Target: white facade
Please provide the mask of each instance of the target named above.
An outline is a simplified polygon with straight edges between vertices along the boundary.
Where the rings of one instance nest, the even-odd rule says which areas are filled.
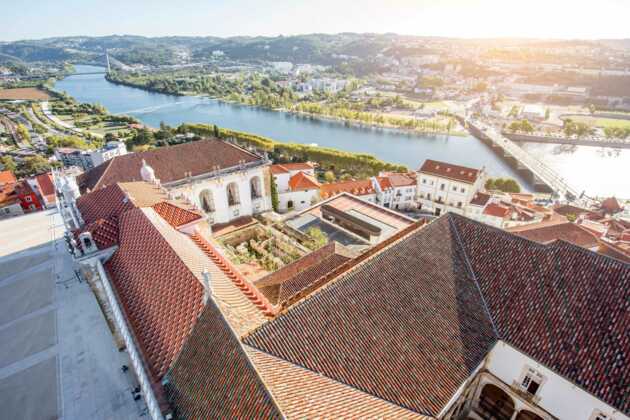
[[[209,178],[198,177],[182,185],[175,187],[163,186],[176,197],[182,197],[187,199],[205,213],[210,223],[227,223],[234,219],[244,216],[250,216],[271,210],[271,200],[269,190],[268,165],[261,165]]]
[[[421,172],[418,173],[417,182],[417,200],[421,209],[432,212],[438,215],[448,211],[463,215],[466,214],[466,208],[476,193],[482,189],[485,183],[485,173],[481,170],[474,184]]]
[[[629,418],[602,401],[598,399],[566,379],[520,352],[505,342],[499,341],[486,358],[486,369],[506,384],[516,389],[523,390],[523,380],[529,369],[539,374],[540,384],[531,402],[557,418],[571,420],[595,420],[594,414],[600,412],[608,416],[607,420],[629,420]]]
[[[21,205],[19,201],[0,207],[0,219],[13,217],[17,216],[25,214],[24,213],[24,212]]]
[[[289,183],[292,177],[301,172],[315,178],[315,172],[313,167],[308,168],[290,169],[286,172],[277,172],[273,174],[278,194],[278,212],[283,213],[294,210],[300,211],[309,207],[319,201],[319,188],[292,190]]]
[[[124,142],[116,141],[110,141],[103,148],[89,153],[90,158],[92,166],[97,166],[115,157],[127,154],[127,150],[126,146]]]

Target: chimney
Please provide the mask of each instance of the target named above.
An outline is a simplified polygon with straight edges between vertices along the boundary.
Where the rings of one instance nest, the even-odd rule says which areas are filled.
[[[203,304],[207,303],[208,300],[212,294],[211,281],[211,276],[208,270],[204,268],[202,272],[203,282],[204,291]]]

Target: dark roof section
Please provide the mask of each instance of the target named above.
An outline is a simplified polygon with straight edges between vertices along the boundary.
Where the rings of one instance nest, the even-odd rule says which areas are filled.
[[[343,246],[334,242],[329,242],[328,244],[296,261],[283,267],[275,272],[268,275],[255,282],[255,286],[259,288],[270,301],[275,304],[280,304],[286,301],[297,293],[303,290],[314,283],[322,277],[350,259],[350,257],[347,252],[337,252]]]
[[[449,218],[443,218],[411,234],[321,289],[245,339],[244,343],[421,414],[436,415],[462,383],[479,364],[496,341],[491,324],[476,286],[470,278],[458,244],[452,235]]]
[[[110,219],[115,221],[121,214],[136,207],[126,194],[117,183],[80,196],[77,200],[76,204],[85,223],[90,224],[100,219]]]
[[[208,139],[172,146],[159,148],[143,152],[132,153],[116,157],[88,171],[77,178],[78,185],[82,193],[88,189],[92,190],[119,182],[141,181],[140,172],[143,158],[153,168],[156,177],[163,183],[168,183],[184,179],[190,173],[195,176],[211,172],[217,169],[223,169],[236,166],[243,162],[248,163],[258,161],[260,157],[228,142],[214,139]]]
[[[119,217],[119,248],[105,265],[129,323],[135,335],[136,340],[146,360],[149,371],[154,379],[160,378],[165,374],[180,351],[185,339],[189,334],[203,307],[203,289],[201,284],[139,207],[124,213]]]
[[[519,236],[529,239],[536,242],[546,244],[557,240],[561,240],[589,249],[594,248],[598,246],[598,241],[597,237],[587,230],[576,224],[568,222],[552,225],[545,225],[537,228],[535,224],[513,233]]]
[[[168,375],[165,387],[167,397],[174,411],[175,417],[179,419],[273,419],[282,417],[255,370],[251,365],[239,342],[213,301],[209,300],[181,352]]]
[[[469,183],[473,184],[476,181],[479,174],[479,170],[475,169],[443,162],[427,159],[422,166],[419,171],[425,173],[432,175],[455,180],[461,182]]]
[[[450,213],[414,232],[343,274],[245,338],[246,344],[422,414],[436,415],[498,340],[502,339],[609,404],[627,413],[630,407],[626,392],[630,377],[630,336],[626,333],[630,283],[630,265],[560,241],[550,245],[542,245]]]

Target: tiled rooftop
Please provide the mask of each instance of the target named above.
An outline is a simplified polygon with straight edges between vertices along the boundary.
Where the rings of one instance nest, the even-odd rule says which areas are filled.
[[[419,172],[463,182],[472,184],[476,181],[479,174],[479,170],[475,169],[443,162],[427,159],[419,170]]]
[[[305,173],[300,171],[298,172],[289,179],[289,186],[291,191],[298,191],[316,189],[320,189],[320,183],[313,177]]]
[[[260,157],[241,148],[224,141],[212,139],[208,139],[172,146],[159,148],[143,152],[132,153],[116,157],[88,171],[77,178],[80,189],[83,193],[88,189],[92,190],[119,182],[140,181],[140,170],[143,160],[155,170],[155,175],[163,184],[184,179],[189,174],[196,176],[211,172],[217,169],[223,169],[236,166],[241,162],[254,162],[262,159]]]
[[[514,234],[543,244],[550,243],[557,240],[561,240],[589,249],[597,247],[598,243],[597,237],[587,230],[574,223],[566,222],[565,223],[543,226],[537,226],[538,224],[525,225],[526,229],[521,229]]]
[[[541,245],[453,214],[447,214],[424,228],[408,235],[343,274],[246,337],[245,343],[262,351],[421,414],[436,415],[498,340],[503,340],[623,412],[628,412],[630,405],[624,386],[630,379],[627,363],[630,352],[630,337],[625,333],[630,271],[629,265],[563,242]]]

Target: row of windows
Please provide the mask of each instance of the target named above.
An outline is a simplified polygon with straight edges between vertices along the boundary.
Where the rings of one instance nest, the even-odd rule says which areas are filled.
[[[428,182],[428,185],[432,186],[434,185],[434,181],[430,181],[425,178],[421,179],[422,184],[427,184]],[[446,185],[447,184],[443,183],[440,186],[440,190],[443,191],[446,189]],[[462,193],[466,193],[466,188],[462,187],[459,187],[459,191]],[[452,186],[452,191],[454,192],[458,192],[458,187],[455,185]]]
[[[201,207],[206,213],[210,213],[216,210],[213,193],[210,189],[204,189],[199,196],[199,200]],[[233,182],[226,185],[226,197],[229,206],[234,206],[240,204],[240,197],[238,183]],[[262,184],[260,179],[257,175],[250,180],[250,198],[255,199],[262,197]]]

